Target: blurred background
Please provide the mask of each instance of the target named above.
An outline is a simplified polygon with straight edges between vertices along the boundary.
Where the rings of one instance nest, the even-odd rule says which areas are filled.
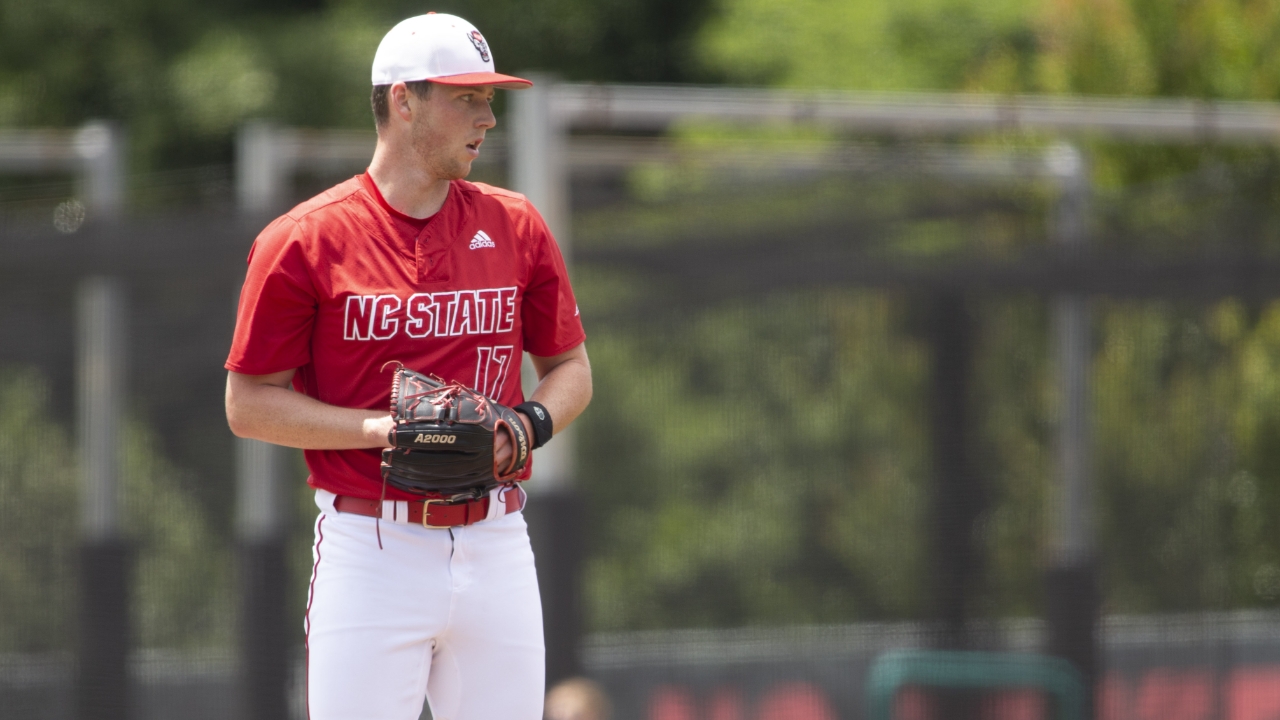
[[[535,91],[498,95],[499,122],[470,178],[524,191],[543,209],[570,260],[594,368],[595,400],[570,434],[541,450],[528,515],[543,585],[550,686],[574,677],[582,720],[778,720],[1097,717],[1112,720],[1273,720],[1280,715],[1280,240],[1280,0],[569,0],[418,3],[390,0],[0,0],[0,718],[304,718],[302,627],[315,511],[300,454],[232,438],[221,400],[235,304],[251,240],[277,212],[364,169],[373,147],[368,72],[377,41],[399,19],[431,10],[461,14],[485,32],[501,72],[537,73]]]

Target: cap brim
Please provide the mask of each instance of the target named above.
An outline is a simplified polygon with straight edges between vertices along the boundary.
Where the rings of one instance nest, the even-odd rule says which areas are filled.
[[[528,80],[503,74],[488,72],[468,73],[441,77],[428,78],[429,82],[457,86],[493,86],[500,89],[513,90],[521,90],[531,88],[533,83]]]

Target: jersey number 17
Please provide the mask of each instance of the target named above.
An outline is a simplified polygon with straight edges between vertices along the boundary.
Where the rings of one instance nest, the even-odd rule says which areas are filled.
[[[477,350],[478,356],[475,380],[473,387],[492,399],[498,400],[513,361],[514,351],[514,346],[479,346]]]

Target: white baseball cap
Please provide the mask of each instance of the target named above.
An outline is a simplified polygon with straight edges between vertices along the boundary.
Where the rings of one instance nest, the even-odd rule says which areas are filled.
[[[376,52],[372,67],[372,84],[379,85],[426,80],[447,85],[492,85],[503,89],[518,90],[533,86],[531,81],[495,72],[492,54],[485,39],[474,26],[462,18],[448,14],[429,13],[403,20],[385,35]]]

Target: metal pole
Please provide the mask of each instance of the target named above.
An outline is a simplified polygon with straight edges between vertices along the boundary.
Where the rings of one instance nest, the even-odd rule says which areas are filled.
[[[289,624],[287,616],[287,576],[285,564],[285,526],[287,515],[281,473],[285,458],[281,447],[256,440],[237,438],[236,443],[238,567],[240,589],[239,648],[239,700],[243,716],[252,720],[276,720],[287,715],[290,660]],[[244,124],[237,135],[236,197],[241,215],[261,216],[279,208],[287,195],[287,182],[292,166],[280,129],[260,120]]]
[[[252,120],[241,126],[237,135],[236,152],[236,190],[237,204],[241,213],[253,215],[268,212],[281,206],[285,193],[285,184],[289,170],[282,161],[281,130],[267,121]]]
[[[556,85],[553,78],[535,73],[531,78],[535,85],[527,90],[512,93],[512,121],[510,159],[510,174],[513,188],[527,197],[541,213],[558,245],[567,265],[571,268],[572,260],[568,201],[569,191],[564,155],[565,129],[553,111],[552,98]],[[575,472],[572,433],[558,433],[554,441],[538,451],[529,488],[533,494],[572,485]],[[524,375],[527,388],[537,383],[531,366],[526,360]]]
[[[1058,455],[1060,478],[1056,506],[1056,533],[1053,545],[1054,560],[1061,564],[1078,564],[1093,554],[1091,500],[1089,414],[1090,321],[1087,297],[1073,294],[1054,298],[1054,329],[1058,359],[1061,406]],[[1079,253],[1085,248],[1087,240],[1086,219],[1089,187],[1084,160],[1076,149],[1069,145],[1058,145],[1050,153],[1047,160],[1052,176],[1060,182],[1061,191],[1054,219],[1053,240],[1069,253]]]
[[[240,654],[241,716],[253,720],[278,720],[288,715],[289,653],[289,629],[294,626],[288,620],[284,530],[284,499],[280,479],[283,454],[278,446],[258,441],[236,438],[237,492],[236,525],[239,538],[240,630]]]
[[[122,213],[125,188],[123,146],[122,133],[115,124],[105,121],[92,121],[83,126],[76,134],[74,144],[83,164],[80,178],[81,190],[89,217],[111,221],[118,220]]]
[[[962,293],[944,292],[930,297],[932,359],[931,428],[931,452],[934,480],[931,514],[934,610],[939,632],[934,645],[945,650],[972,650],[975,640],[972,624],[984,574],[983,552],[976,526],[986,505],[985,493],[973,462],[971,387],[974,344],[974,320],[969,300]],[[976,717],[975,696],[963,691],[942,689],[936,692],[942,716],[959,720]]]
[[[78,341],[77,348],[78,433],[82,506],[81,510],[80,599],[76,701],[78,717],[84,720],[124,720],[129,716],[131,700],[129,661],[131,635],[130,588],[131,565],[129,547],[121,536],[119,489],[121,473],[120,437],[122,428],[125,379],[125,301],[121,283],[114,278],[92,277],[81,282],[77,300]]]
[[[931,398],[931,454],[935,486],[932,515],[936,611],[942,634],[937,644],[943,649],[970,649],[969,625],[974,611],[973,604],[981,573],[981,557],[974,526],[984,505],[982,488],[972,464],[970,385],[973,348],[973,319],[968,300],[959,293],[940,293],[931,298],[932,389]]]
[[[883,93],[682,86],[564,84],[555,89],[551,110],[564,126],[619,130],[661,131],[682,118],[703,117],[731,123],[805,123],[856,131],[906,136],[946,135],[1011,131],[1104,136],[1142,141],[1202,143],[1209,139],[1219,142],[1272,143],[1280,133],[1280,104],[1251,102],[1207,102],[1190,98],[1128,99],[1048,96],[1001,96],[972,93]]]
[[[567,263],[571,262],[569,191],[565,159],[566,127],[554,105],[554,95],[557,85],[553,77],[536,73],[531,77],[535,85],[530,89],[511,93],[512,103],[512,127],[509,132],[510,142],[510,175],[513,188],[527,196],[542,215],[560,247]]]
[[[535,454],[533,475],[527,486],[531,498],[525,512],[536,560],[542,598],[548,686],[581,672],[580,643],[581,570],[584,557],[584,500],[574,486],[575,469],[573,432],[562,432]],[[564,156],[565,128],[551,106],[556,85],[551,77],[534,74],[532,89],[512,93],[511,178],[514,189],[526,195],[541,212],[569,265],[571,261],[567,174]],[[537,384],[531,365],[526,358],[523,371],[526,389]]]
[[[1099,673],[1097,627],[1100,605],[1093,529],[1090,412],[1091,322],[1088,298],[1080,294],[1056,296],[1052,301],[1054,346],[1057,357],[1060,406],[1058,433],[1058,482],[1052,497],[1052,531],[1049,568],[1046,578],[1048,651],[1072,662],[1083,677],[1087,700],[1085,711],[1092,715],[1094,686]],[[1053,239],[1066,253],[1080,253],[1087,246],[1089,182],[1087,165],[1077,149],[1063,143],[1051,149],[1045,159],[1050,175],[1059,183],[1060,193],[1052,228]]]
[[[284,507],[280,484],[280,455],[278,446],[259,441],[241,439],[236,444],[237,489],[236,526],[240,539],[255,541],[273,538],[280,534]]]
[[[77,363],[78,435],[82,504],[81,512],[80,597],[76,691],[77,716],[84,720],[125,720],[131,712],[130,650],[132,635],[130,603],[132,551],[121,534],[120,506],[121,450],[126,380],[126,304],[122,281],[113,277],[88,277],[80,283],[77,300]],[[114,124],[96,120],[79,129],[72,142],[79,161],[79,182],[89,218],[113,223],[122,216],[125,189],[122,133]]]
[[[89,277],[80,284],[77,306],[78,334],[79,455],[82,484],[82,530],[84,539],[93,542],[116,538],[119,533],[119,504],[118,499],[121,457],[119,447],[125,369],[124,304],[122,286],[116,278]]]

